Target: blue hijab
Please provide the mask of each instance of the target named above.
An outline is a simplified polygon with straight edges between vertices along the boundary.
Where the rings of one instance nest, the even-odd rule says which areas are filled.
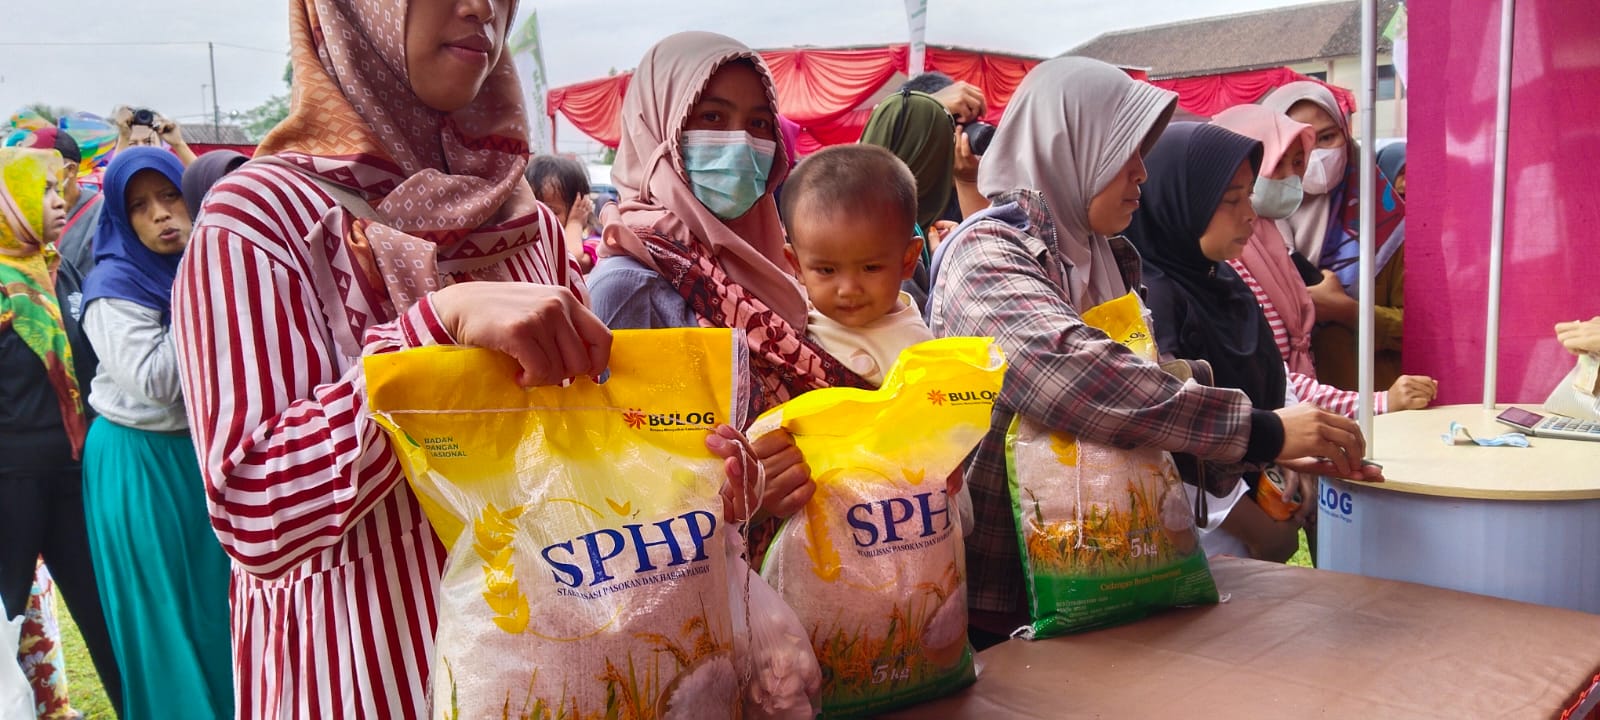
[[[102,190],[105,199],[94,240],[95,266],[86,279],[83,294],[83,307],[100,298],[114,298],[127,300],[161,312],[163,325],[170,323],[171,293],[182,254],[164,255],[152,251],[141,242],[133,228],[127,212],[125,192],[133,177],[141,171],[152,170],[159,172],[177,188],[181,188],[184,169],[177,157],[167,150],[150,147],[131,147],[118,152],[105,172]]]
[[[1400,141],[1387,145],[1377,152],[1376,161],[1380,171],[1391,184],[1397,182],[1399,175],[1406,166],[1406,141]]]

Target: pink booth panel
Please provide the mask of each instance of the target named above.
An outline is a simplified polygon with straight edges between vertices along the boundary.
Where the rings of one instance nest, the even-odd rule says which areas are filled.
[[[1498,402],[1539,402],[1574,364],[1554,338],[1553,324],[1600,314],[1600,139],[1600,14],[1592,3],[1561,0],[1525,0],[1517,2],[1497,396]],[[1411,4],[1408,171],[1404,360],[1406,371],[1440,378],[1439,403],[1474,403],[1482,398],[1495,133],[1500,4],[1495,0],[1431,0]]]

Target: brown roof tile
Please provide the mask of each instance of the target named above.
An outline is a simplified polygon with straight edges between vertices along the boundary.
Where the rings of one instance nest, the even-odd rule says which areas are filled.
[[[1069,55],[1086,56],[1123,66],[1149,68],[1152,78],[1182,77],[1281,66],[1318,59],[1359,53],[1360,0],[1336,0],[1326,2],[1199,19],[1106,33],[1065,53]],[[1394,12],[1398,0],[1379,0],[1378,27],[1380,33]],[[1379,35],[1379,52],[1387,52],[1390,44]]]
[[[254,145],[243,128],[233,125],[226,124],[219,126],[215,126],[209,123],[182,123],[180,127],[185,142],[212,145],[216,144],[233,145]]]

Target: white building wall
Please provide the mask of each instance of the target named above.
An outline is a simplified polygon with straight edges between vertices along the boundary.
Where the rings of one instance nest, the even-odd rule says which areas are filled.
[[[1356,55],[1333,58],[1329,60],[1291,65],[1292,69],[1303,74],[1326,73],[1326,82],[1348,89],[1357,96],[1357,106],[1361,104],[1360,90],[1361,76],[1360,58]],[[1379,138],[1404,137],[1406,129],[1406,105],[1404,84],[1396,82],[1396,99],[1378,101],[1376,112],[1376,129]],[[1360,108],[1351,120],[1352,133],[1359,138],[1361,125]],[[1379,66],[1392,64],[1392,58],[1387,54],[1378,54],[1377,61]]]

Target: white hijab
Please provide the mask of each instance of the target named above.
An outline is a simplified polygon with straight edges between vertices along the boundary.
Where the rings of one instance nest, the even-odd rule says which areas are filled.
[[[1071,265],[1069,297],[1081,311],[1127,293],[1106,237],[1094,233],[1089,224],[1090,200],[1106,186],[1134,153],[1147,153],[1175,110],[1177,94],[1133,79],[1116,67],[1089,58],[1061,57],[1041,63],[1024,78],[1009,104],[979,171],[979,190],[989,197],[1014,189],[1040,191],[1059,229],[1057,247]]]

